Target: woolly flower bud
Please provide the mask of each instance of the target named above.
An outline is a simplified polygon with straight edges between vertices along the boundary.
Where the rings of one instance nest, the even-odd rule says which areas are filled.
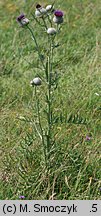
[[[29,21],[25,16],[26,15],[22,14],[21,15],[17,17],[17,20],[22,27],[26,25],[28,25]]]
[[[51,35],[57,34],[56,33],[56,29],[54,28],[48,28],[47,33]]]
[[[30,83],[31,86],[37,86],[41,85],[41,79],[38,77],[37,77],[33,79]]]
[[[52,10],[53,6],[52,5],[48,5],[47,4],[46,9],[47,12]]]
[[[36,8],[35,15],[37,17],[41,17],[47,13],[46,9],[42,7],[38,7],[40,8]]]
[[[63,23],[63,17],[55,16],[53,18],[53,22],[57,24],[59,24]]]
[[[23,26],[28,24],[29,22],[30,21],[26,18],[24,18],[23,20],[22,18],[21,25]]]

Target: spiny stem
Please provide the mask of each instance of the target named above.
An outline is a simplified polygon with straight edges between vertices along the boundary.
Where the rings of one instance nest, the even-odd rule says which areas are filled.
[[[42,138],[42,142],[43,146],[44,154],[46,166],[47,168],[47,159],[46,154],[45,143],[44,138],[43,131],[41,123],[40,113],[39,100],[37,97],[37,92],[36,88],[38,87],[35,87],[35,93],[36,103],[36,107],[38,116],[38,120],[41,133]]]
[[[49,153],[51,149],[51,140],[52,142],[51,138],[51,134],[52,122],[52,111],[51,107],[52,103],[51,92],[52,91],[51,86],[51,73],[53,69],[53,42],[51,38],[50,43],[50,52],[48,58],[48,129],[47,142],[47,146],[48,156],[49,158]]]
[[[42,19],[46,30],[48,29],[46,22],[43,16],[42,15]]]
[[[52,26],[52,22],[50,18],[49,14],[47,14],[48,20],[50,22],[51,28]]]
[[[28,29],[32,35],[32,39],[34,40],[37,50],[39,57],[40,60],[44,69],[45,69],[44,62],[43,64],[42,56],[41,56],[39,47],[35,36],[32,30],[28,25],[27,27]]]
[[[40,22],[34,15],[33,13],[32,15],[33,17],[38,24],[42,27],[44,26],[40,23]]]

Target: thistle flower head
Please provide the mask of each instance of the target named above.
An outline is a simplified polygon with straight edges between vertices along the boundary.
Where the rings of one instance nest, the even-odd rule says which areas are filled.
[[[47,33],[51,35],[57,34],[56,33],[56,29],[54,28],[48,28]]]
[[[85,139],[86,141],[90,141],[91,139],[91,137],[87,135]]]
[[[22,14],[21,15],[17,17],[17,22],[19,22],[19,23],[22,27],[28,24],[29,22],[29,20],[24,16],[26,15]]]
[[[59,10],[56,10],[54,13],[55,16],[58,17],[63,17],[63,12]]]
[[[20,199],[24,199],[26,197],[22,195],[19,196]]]
[[[57,24],[59,24],[63,23],[63,12],[59,10],[55,10],[54,13],[53,22]]]
[[[38,77],[34,78],[32,81],[31,79],[30,85],[33,86],[37,86],[41,85],[41,79]]]

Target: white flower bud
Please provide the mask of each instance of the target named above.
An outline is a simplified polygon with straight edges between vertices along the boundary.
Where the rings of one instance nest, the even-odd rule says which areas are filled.
[[[37,86],[41,85],[41,79],[38,77],[37,77],[33,79],[30,83],[31,86]]]
[[[47,5],[46,8],[47,13],[48,11],[52,11],[50,10],[54,7],[51,5]]]
[[[48,28],[47,33],[51,35],[57,34],[56,33],[56,29],[54,28]]]
[[[36,17],[41,17],[45,14],[47,13],[46,9],[41,7],[38,9],[36,9],[35,14]]]
[[[63,17],[54,16],[53,18],[53,22],[57,24],[59,24],[63,23]]]
[[[41,15],[40,11],[36,9],[35,14],[36,17],[40,17]]]
[[[27,18],[23,18],[20,23],[21,23],[22,26],[26,25],[30,22],[29,21]]]

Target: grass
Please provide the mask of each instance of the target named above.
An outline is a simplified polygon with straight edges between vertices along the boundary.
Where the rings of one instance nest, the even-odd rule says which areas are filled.
[[[100,0],[81,0],[74,0],[62,2],[57,0],[55,6],[63,10],[65,15],[65,21],[61,32],[60,39],[61,45],[56,56],[54,65],[56,70],[60,73],[59,86],[55,94],[54,113],[55,124],[53,133],[57,142],[56,151],[53,158],[50,175],[50,184],[44,166],[42,152],[39,140],[36,137],[33,125],[27,122],[19,120],[18,116],[33,120],[33,112],[35,115],[33,92],[29,84],[31,79],[36,75],[42,73],[41,69],[38,69],[39,63],[36,51],[30,38],[30,34],[19,28],[15,18],[23,11],[26,13],[28,18],[31,18],[31,12],[35,10],[31,0],[26,3],[19,1],[5,0],[5,3],[0,1],[1,11],[0,9],[1,21],[1,42],[0,93],[0,101],[1,105],[0,114],[0,155],[1,159],[0,168],[0,199],[19,199],[19,195],[24,195],[26,199],[86,199],[100,199],[101,197],[101,110],[101,78],[100,74],[101,68],[101,27],[100,11],[101,12]],[[34,23],[35,33],[39,39],[40,47],[43,47],[43,40],[42,36],[38,34],[39,30],[37,25]],[[42,107],[45,107],[42,99],[44,90],[42,86],[39,95]],[[91,137],[90,141],[85,140],[87,135]],[[45,4],[51,4],[51,0],[49,2],[45,0]],[[61,115],[64,120],[61,121]]]

